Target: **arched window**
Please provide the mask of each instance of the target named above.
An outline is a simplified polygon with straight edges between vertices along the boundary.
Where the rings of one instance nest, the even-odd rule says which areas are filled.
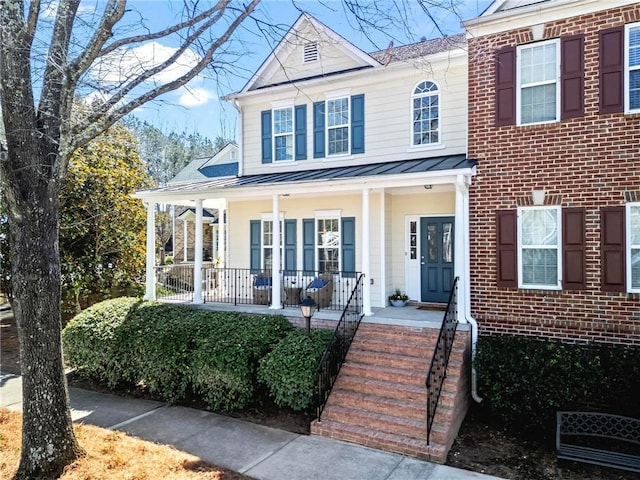
[[[412,95],[412,145],[417,146],[435,144],[440,142],[439,133],[440,128],[439,121],[439,93],[437,85],[430,81],[425,81],[418,84],[415,88]]]

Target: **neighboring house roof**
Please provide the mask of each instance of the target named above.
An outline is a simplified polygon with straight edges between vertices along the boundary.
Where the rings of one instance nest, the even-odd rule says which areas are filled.
[[[350,179],[368,177],[376,177],[380,175],[391,175],[425,173],[430,173],[439,171],[463,169],[471,169],[477,165],[477,160],[469,159],[463,154],[437,157],[370,164],[354,166],[348,166],[288,172],[248,175],[241,177],[230,177],[190,183],[173,185],[146,191],[160,194],[167,192],[193,191],[214,188],[227,189],[247,187],[259,187],[264,185],[283,184],[292,184],[307,182]],[[143,197],[145,191],[138,191]]]
[[[183,210],[177,217],[177,218],[182,220],[187,219],[194,219],[196,214],[196,209],[188,207]],[[213,220],[209,223],[217,223],[218,219],[218,215],[213,211],[209,209],[203,209],[203,220]]]
[[[461,48],[466,47],[465,33],[451,36],[427,40],[404,46],[394,47],[370,53],[370,55],[384,65],[394,62],[399,62],[444,52],[457,48]]]
[[[235,176],[238,172],[238,162],[230,162],[218,163],[232,150],[237,151],[238,147],[235,143],[229,143],[215,155],[211,157],[198,158],[192,161],[176,174],[167,184],[186,183],[205,180],[220,177]]]
[[[490,15],[494,13],[515,9],[532,5],[540,3],[545,3],[553,0],[496,0],[483,12],[481,16],[485,16]]]

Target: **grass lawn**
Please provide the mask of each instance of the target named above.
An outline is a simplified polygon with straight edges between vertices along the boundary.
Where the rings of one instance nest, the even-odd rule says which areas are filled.
[[[122,433],[87,425],[75,425],[74,429],[80,445],[85,449],[86,455],[67,467],[60,478],[64,480],[95,479],[119,479],[154,480],[164,478],[179,480],[252,480],[250,477],[203,462],[197,457],[177,450],[171,447],[152,443],[128,436]],[[21,414],[0,408],[0,479],[10,479],[17,469],[20,453],[21,431]]]

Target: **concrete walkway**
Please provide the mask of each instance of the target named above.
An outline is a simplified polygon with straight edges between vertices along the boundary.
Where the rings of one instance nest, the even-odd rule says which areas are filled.
[[[172,445],[177,449],[199,456],[203,460],[250,476],[260,480],[422,480],[488,480],[497,478],[477,473],[436,464],[321,437],[295,434],[203,411],[146,400],[125,398],[70,387],[73,421],[122,431],[134,436],[157,443]],[[0,372],[0,406],[19,411],[21,407],[21,376]]]

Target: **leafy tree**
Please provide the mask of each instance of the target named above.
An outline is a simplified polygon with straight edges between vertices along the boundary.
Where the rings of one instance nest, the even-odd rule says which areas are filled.
[[[60,224],[60,252],[62,276],[63,309],[76,313],[88,303],[87,296],[99,301],[110,296],[117,289],[122,289],[140,281],[144,277],[145,259],[145,231],[146,213],[143,205],[130,196],[135,190],[152,186],[152,181],[148,176],[137,152],[135,139],[123,126],[116,125],[90,143],[78,149],[70,159],[68,173],[61,191]]]

